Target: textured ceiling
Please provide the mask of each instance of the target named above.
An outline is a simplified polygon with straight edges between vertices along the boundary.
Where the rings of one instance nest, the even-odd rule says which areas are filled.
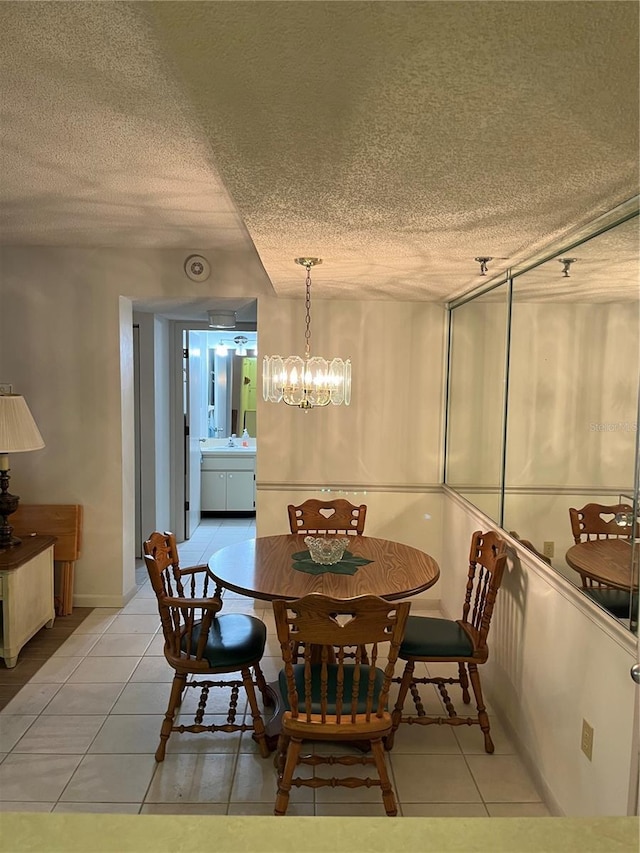
[[[319,255],[325,262],[312,274],[316,297],[446,300],[481,283],[476,256],[491,256],[490,274],[515,264],[562,235],[568,224],[583,224],[638,192],[638,4],[634,2],[264,2],[183,2],[111,3],[0,3],[0,64],[5,89],[0,191],[2,242],[10,244],[179,247],[205,249],[251,247],[251,240],[278,294],[301,297],[304,272],[292,262],[298,255]]]

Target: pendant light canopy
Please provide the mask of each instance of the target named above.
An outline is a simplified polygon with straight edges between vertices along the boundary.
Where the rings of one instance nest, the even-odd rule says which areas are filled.
[[[330,360],[317,356],[311,357],[311,300],[310,296],[311,280],[310,268],[323,262],[320,258],[298,258],[294,261],[306,268],[306,320],[304,357],[296,356],[265,356],[263,360],[263,396],[265,401],[280,402],[306,410],[331,404],[336,405],[349,405],[351,400],[351,361],[338,358]]]

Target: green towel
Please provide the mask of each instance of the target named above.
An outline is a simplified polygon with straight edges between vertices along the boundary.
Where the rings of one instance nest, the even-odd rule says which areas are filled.
[[[371,563],[372,561],[361,557],[355,556],[350,551],[345,551],[340,561],[332,565],[325,565],[319,564],[313,561],[308,550],[297,552],[292,555],[293,569],[316,575],[329,572],[330,573],[353,575],[357,571],[360,566]]]

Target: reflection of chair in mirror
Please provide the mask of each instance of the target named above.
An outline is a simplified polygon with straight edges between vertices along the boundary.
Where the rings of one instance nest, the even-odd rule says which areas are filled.
[[[569,509],[572,532],[576,544],[587,541],[599,539],[619,538],[628,539],[631,533],[628,525],[621,525],[617,517],[633,517],[633,506],[626,504],[604,505],[591,503],[578,510],[573,508]]]
[[[248,615],[233,613],[218,615],[222,605],[219,588],[210,595],[209,582],[215,583],[206,565],[180,569],[175,536],[171,533],[154,532],[144,544],[145,561],[152,586],[157,597],[164,639],[164,656],[175,672],[167,710],[161,728],[160,743],[154,757],[159,762],[164,760],[167,742],[172,732],[214,732],[253,731],[262,756],[269,757],[264,725],[257,702],[251,670],[255,673],[256,682],[266,704],[270,699],[259,662],[262,657],[266,641],[266,626],[261,620]],[[227,718],[225,723],[206,725],[204,719],[209,692],[212,687],[230,688]],[[175,724],[175,716],[187,686],[201,690],[193,725]],[[240,687],[246,691],[253,724],[235,723]],[[242,680],[220,680],[211,677],[240,671]],[[240,719],[245,715],[241,705]]]
[[[552,564],[551,559],[538,550],[529,540],[521,538],[515,531],[510,531],[510,535],[517,540],[535,555],[547,564],[551,566]]]
[[[363,535],[367,508],[366,505],[355,506],[345,499],[338,499],[327,501],[322,501],[315,499],[309,499],[298,506],[288,505],[288,513],[291,532],[295,534],[337,534]]]
[[[372,595],[343,600],[312,594],[296,601],[274,601],[273,608],[285,667],[279,674],[281,694],[287,697],[277,755],[278,789],[274,812],[278,815],[286,814],[291,786],[299,787],[344,786],[348,788],[376,786],[380,788],[387,815],[397,815],[395,796],[386,767],[383,740],[391,733],[392,720],[387,708],[388,693],[410,606],[409,602],[390,603]],[[321,764],[352,766],[357,765],[374,765],[378,774],[377,778],[340,777],[293,777],[297,765],[317,766]],[[304,741],[368,742],[372,755],[301,755],[302,745]],[[296,644],[303,648],[303,663],[294,664],[292,649]],[[345,648],[355,657],[355,663],[345,663]],[[384,664],[384,671],[376,666],[378,660]],[[362,651],[366,646],[368,658],[364,659]]]
[[[628,525],[621,526],[617,519],[622,515],[633,518],[633,509],[631,505],[622,503],[613,505],[604,505],[591,503],[586,505],[581,509],[570,508],[569,512],[573,537],[576,544],[603,539],[630,539],[631,533]],[[615,589],[619,587],[594,580],[589,574],[582,572],[580,566],[571,566],[580,574],[583,589]]]
[[[505,542],[494,532],[483,533],[478,531],[472,537],[466,589],[461,619],[455,620],[416,616],[409,616],[404,638],[399,651],[399,658],[407,661],[400,683],[398,697],[392,714],[393,730],[385,745],[391,749],[396,730],[401,723],[418,724],[479,725],[484,735],[485,752],[493,753],[494,747],[490,734],[490,724],[482,694],[478,665],[486,662],[489,653],[487,639],[496,597],[501,584],[507,555]],[[418,689],[417,684],[435,684],[443,699],[448,716],[430,716],[426,714]],[[414,671],[417,662],[434,663],[458,663],[458,678],[446,678],[438,676],[416,677]],[[459,684],[462,690],[462,700],[467,706],[470,702],[469,681],[476,699],[476,716],[458,716],[445,685]],[[409,690],[416,708],[417,716],[403,715],[403,706]]]
[[[637,612],[637,597],[632,595],[630,590],[625,590],[605,585],[591,579],[590,586],[583,588],[583,592],[596,603],[608,611],[615,617],[621,619],[629,619],[632,615],[632,608]]]

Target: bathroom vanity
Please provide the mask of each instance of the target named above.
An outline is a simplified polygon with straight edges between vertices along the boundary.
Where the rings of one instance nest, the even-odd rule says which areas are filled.
[[[223,512],[255,512],[255,438],[251,445],[247,448],[241,446],[229,447],[223,442],[212,440],[203,443],[201,469],[201,509],[204,513],[208,511]]]

